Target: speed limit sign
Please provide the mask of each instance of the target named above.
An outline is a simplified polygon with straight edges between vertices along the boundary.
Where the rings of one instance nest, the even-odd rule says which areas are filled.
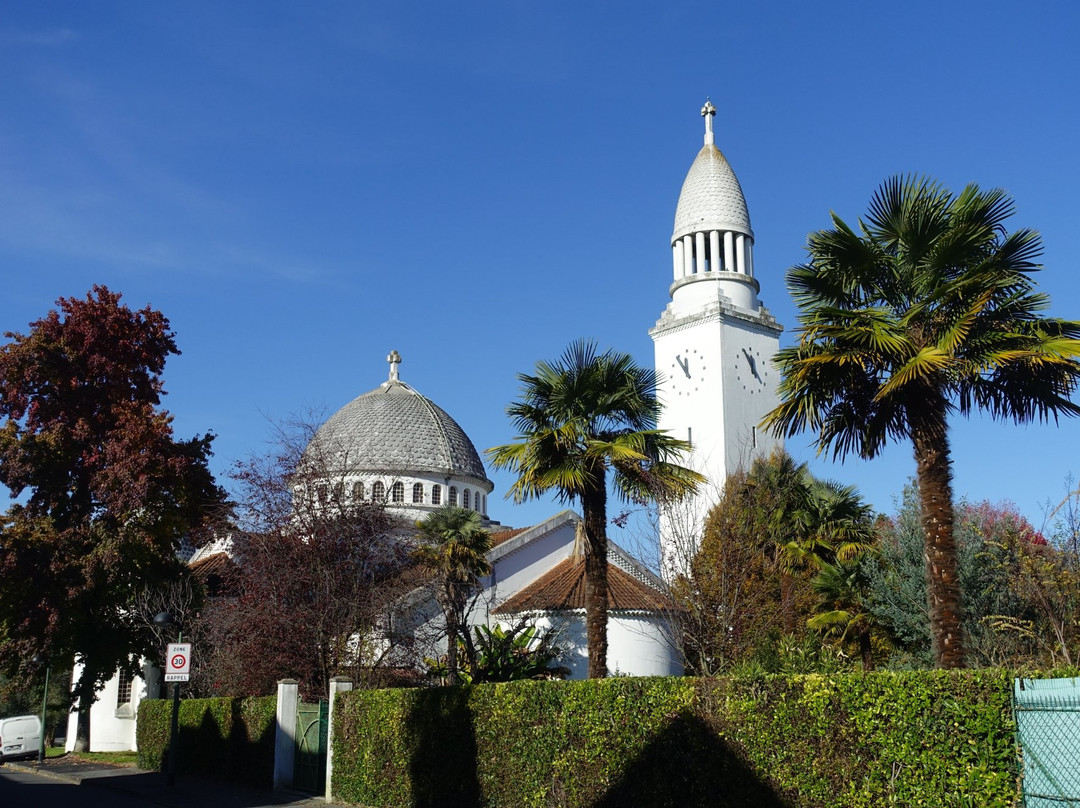
[[[189,681],[190,675],[191,653],[191,643],[173,643],[167,645],[165,682],[184,682]]]

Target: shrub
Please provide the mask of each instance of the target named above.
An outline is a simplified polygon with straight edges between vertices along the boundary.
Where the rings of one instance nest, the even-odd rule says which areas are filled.
[[[177,774],[197,774],[264,788],[272,786],[274,758],[276,696],[252,698],[184,699],[179,704],[179,749]],[[138,765],[142,769],[164,770],[169,736],[172,704],[170,699],[145,700],[140,703],[137,727]]]
[[[423,690],[355,691],[343,695],[338,705],[333,793],[342,799],[372,806],[486,806],[490,808],[616,808],[620,806],[808,806],[947,805],[1012,806],[1016,797],[1016,768],[1009,695],[1012,677],[1007,671],[985,670],[700,679],[613,679],[572,682],[525,682]]]

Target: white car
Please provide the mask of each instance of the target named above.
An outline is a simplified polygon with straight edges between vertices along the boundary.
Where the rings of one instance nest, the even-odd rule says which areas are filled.
[[[40,717],[36,715],[26,715],[0,719],[0,761],[8,760],[22,757],[36,757],[40,751],[42,736],[42,730]]]

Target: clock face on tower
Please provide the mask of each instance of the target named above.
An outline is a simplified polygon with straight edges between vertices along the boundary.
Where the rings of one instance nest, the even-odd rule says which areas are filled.
[[[735,366],[738,370],[737,377],[742,384],[744,390],[753,395],[763,390],[767,371],[761,357],[760,351],[744,348],[738,350],[734,357]]]
[[[696,349],[685,349],[675,355],[675,359],[668,372],[669,380],[671,389],[678,395],[688,394],[697,391],[699,384],[704,381],[707,368],[702,354]]]

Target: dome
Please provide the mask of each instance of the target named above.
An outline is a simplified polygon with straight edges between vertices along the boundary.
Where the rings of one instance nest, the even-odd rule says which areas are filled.
[[[453,418],[437,405],[397,378],[396,363],[392,363],[391,378],[378,387],[356,398],[331,416],[317,431],[308,451],[316,447],[342,463],[341,471],[349,473],[364,472],[442,476],[470,480],[491,491],[493,487],[471,440]]]
[[[693,232],[713,230],[741,232],[753,237],[746,202],[739,182],[724,155],[711,143],[706,143],[699,152],[688,172],[683,184],[675,215],[672,242]]]

